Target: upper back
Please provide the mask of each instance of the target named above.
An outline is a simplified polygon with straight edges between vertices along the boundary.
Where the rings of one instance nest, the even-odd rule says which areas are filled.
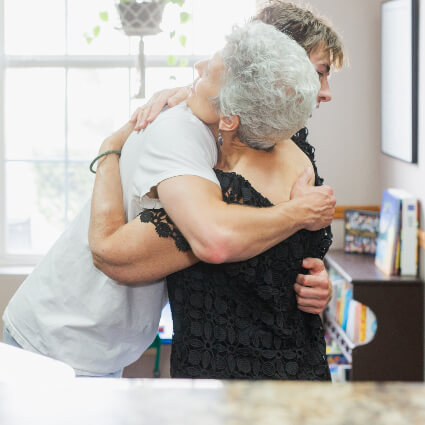
[[[312,167],[312,162],[305,152],[292,140],[286,140],[278,142],[273,150],[269,152],[263,151],[256,151],[247,158],[239,162],[233,171],[243,176],[251,183],[254,188],[274,204],[282,203],[289,200],[292,187],[295,182],[307,167]],[[312,178],[311,184],[314,185],[314,178]]]

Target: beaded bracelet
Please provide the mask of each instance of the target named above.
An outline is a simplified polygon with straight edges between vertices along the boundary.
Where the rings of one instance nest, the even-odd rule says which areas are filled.
[[[117,150],[109,150],[100,154],[95,158],[94,158],[89,167],[91,172],[95,174],[97,173],[95,172],[97,171],[93,170],[93,165],[101,158],[109,154],[117,154],[120,158],[121,154],[121,151]]]

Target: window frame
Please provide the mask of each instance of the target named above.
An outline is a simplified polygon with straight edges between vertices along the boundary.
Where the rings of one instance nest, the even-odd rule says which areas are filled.
[[[7,160],[5,156],[5,76],[6,69],[32,67],[42,68],[44,67],[65,69],[65,105],[67,105],[68,95],[67,85],[68,81],[67,76],[69,69],[88,69],[92,68],[101,69],[127,68],[129,85],[131,84],[131,72],[137,65],[139,59],[137,54],[117,55],[6,55],[5,50],[4,12],[5,8],[4,0],[0,0],[0,194],[4,194],[0,198],[0,266],[35,266],[45,254],[13,254],[7,252],[6,239],[7,232],[6,213],[6,162],[20,161],[28,163],[39,161],[25,158],[17,160]],[[145,60],[145,68],[155,67],[167,68],[167,55],[146,55]],[[207,58],[203,55],[178,55],[178,59],[186,59],[188,64],[184,67],[191,68],[197,61]],[[66,165],[77,161],[68,159],[66,149],[64,159],[55,161]],[[67,118],[65,123],[65,145],[67,142]],[[67,0],[65,0],[65,13],[67,13]],[[67,117],[67,106],[64,111]],[[131,98],[128,103],[130,109]],[[69,21],[66,16],[65,22]]]
[[[33,266],[41,260],[44,254],[15,254],[7,253],[6,240],[7,229],[6,216],[6,165],[7,161],[5,155],[5,71],[9,68],[41,67],[61,68],[65,69],[65,115],[67,118],[67,108],[68,92],[67,88],[68,80],[67,76],[69,69],[87,68],[128,68],[129,76],[129,86],[131,82],[131,70],[135,68],[139,59],[137,54],[117,55],[6,55],[5,48],[5,0],[0,0],[0,267],[15,266]],[[158,67],[167,68],[167,55],[145,55],[145,68]],[[195,63],[206,58],[206,55],[189,55],[177,55],[177,60],[186,59],[187,63],[185,67],[193,69]],[[57,161],[66,165],[77,161],[69,160],[66,152],[63,161]],[[67,33],[68,17],[66,14],[64,30],[67,42]],[[65,144],[67,137],[68,127],[66,118],[65,123]],[[38,160],[23,159],[14,161],[34,162]],[[65,0],[65,13],[68,13],[68,0]],[[263,0],[256,0],[257,11]],[[129,109],[131,102],[131,96],[129,102]]]

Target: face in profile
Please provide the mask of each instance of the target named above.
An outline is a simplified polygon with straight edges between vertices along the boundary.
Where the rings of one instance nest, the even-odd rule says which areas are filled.
[[[218,123],[219,119],[216,107],[211,103],[211,99],[218,95],[223,75],[225,71],[225,67],[219,51],[209,59],[198,62],[195,67],[199,75],[195,80],[192,87],[191,92],[187,100],[188,105],[197,117],[207,124],[213,124]]]
[[[328,102],[332,100],[332,96],[328,80],[330,72],[330,53],[323,46],[319,46],[310,53],[309,58],[319,76],[320,82],[320,89],[317,98],[317,103],[316,105],[318,108],[321,102]]]

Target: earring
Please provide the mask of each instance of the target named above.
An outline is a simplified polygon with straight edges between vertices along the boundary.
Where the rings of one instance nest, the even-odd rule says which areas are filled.
[[[217,141],[220,146],[224,145],[223,144],[223,139],[221,134],[219,131],[218,136],[218,137]]]

